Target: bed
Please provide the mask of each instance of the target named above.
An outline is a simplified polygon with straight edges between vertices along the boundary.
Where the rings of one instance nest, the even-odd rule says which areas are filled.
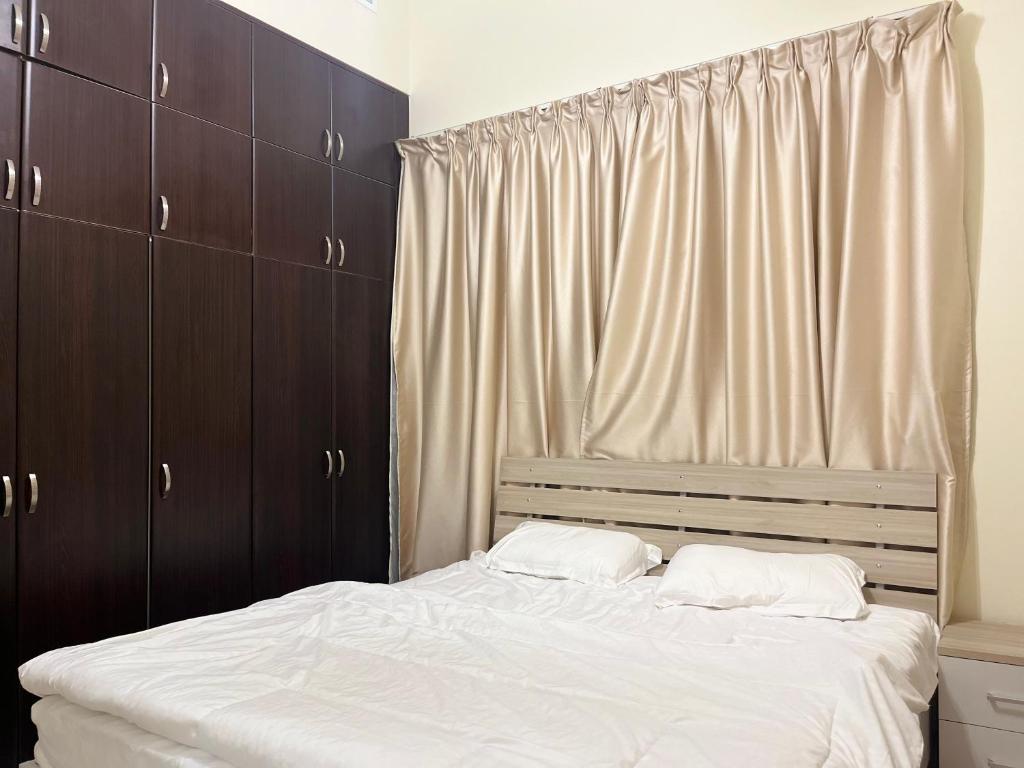
[[[582,460],[505,459],[496,503],[495,538],[501,538],[528,516],[568,525],[619,525],[662,547],[666,559],[683,543],[719,541],[775,551],[827,551],[851,555],[869,573],[871,612],[864,620],[782,619],[743,610],[717,611],[692,607],[657,609],[651,596],[659,577],[644,576],[615,589],[492,571],[479,556],[392,586],[345,583],[323,584],[236,611],[46,654],[21,668],[23,685],[41,698],[32,711],[40,733],[35,756],[40,768],[247,768],[386,765],[449,766],[894,766],[918,768],[924,748],[919,719],[934,692],[937,666],[935,478],[928,474],[701,466]]]

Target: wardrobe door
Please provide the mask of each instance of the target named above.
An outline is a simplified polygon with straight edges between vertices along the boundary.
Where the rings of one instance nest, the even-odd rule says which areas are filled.
[[[251,432],[252,256],[156,239],[153,248],[152,462],[151,471],[151,570],[150,625],[244,607],[250,601],[251,531]]]
[[[342,271],[382,279],[389,279],[395,246],[395,201],[396,193],[393,187],[342,170],[334,169],[334,217],[337,255],[334,262]]]
[[[255,199],[254,246],[256,255],[279,260],[329,268],[334,254],[334,242],[332,238],[331,183],[331,169],[328,165],[260,141],[255,141]]]
[[[21,216],[18,340],[18,514],[19,656],[23,661],[56,647],[88,642],[142,629],[146,621],[147,504],[149,310],[148,237],[23,212]]]
[[[269,598],[329,579],[331,548],[331,497],[334,462],[331,421],[331,274],[323,270],[257,258],[255,263],[253,377],[253,583],[255,600]]]
[[[337,486],[334,514],[334,579],[386,582],[388,578],[389,546],[389,384],[387,308],[388,286],[386,282],[335,272],[334,279],[335,408],[336,412]]]
[[[0,207],[18,208],[17,188],[19,167],[21,160],[21,99],[22,63],[16,56],[0,53],[0,166]]]
[[[154,107],[154,174],[153,195],[154,209],[153,234],[218,248],[251,253],[252,241],[252,140],[247,136],[163,107]]]
[[[28,23],[27,0],[0,0],[0,48],[21,52],[25,51],[25,42],[28,36]]]
[[[31,56],[45,62],[148,99],[150,92],[152,29],[152,0],[32,0],[32,26],[29,49]]]
[[[159,103],[249,135],[252,127],[251,23],[227,9],[206,0],[157,0],[156,9],[155,60],[153,98]]]
[[[314,52],[261,25],[254,25],[253,35],[254,137],[327,162],[332,156],[330,64]]]
[[[20,186],[21,209],[142,232],[149,232],[150,119],[147,101],[31,62],[27,67],[27,120]]]
[[[333,156],[335,165],[389,184],[397,183],[395,160],[398,151],[394,147],[396,120],[396,107],[394,91],[340,66],[331,66],[335,143]]]
[[[0,209],[0,666],[0,765],[16,765],[17,682],[15,579],[15,491],[17,486],[16,463],[16,338],[18,231],[18,213]]]

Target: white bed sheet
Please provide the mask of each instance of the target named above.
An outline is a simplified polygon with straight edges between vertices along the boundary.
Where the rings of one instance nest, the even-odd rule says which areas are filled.
[[[855,622],[767,617],[745,610],[719,611],[685,607],[655,609],[652,594],[657,578],[642,577],[616,590],[495,572],[469,560],[395,586],[336,583],[314,587],[237,612],[188,621],[91,645],[53,651],[22,666],[21,677],[27,690],[113,716],[176,745],[190,747],[238,768],[392,765],[592,766],[881,766],[918,767],[922,745],[917,713],[925,710],[936,683],[938,627],[922,613],[875,606],[866,620]]]

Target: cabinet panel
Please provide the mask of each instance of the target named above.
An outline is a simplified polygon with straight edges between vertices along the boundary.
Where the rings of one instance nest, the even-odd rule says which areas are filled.
[[[21,173],[21,207],[26,210],[143,232],[149,232],[150,120],[148,102],[112,89],[36,64],[29,64],[26,143]],[[39,185],[33,177],[33,167],[39,168]]]
[[[334,279],[334,309],[336,448],[344,454],[344,468],[337,482],[334,516],[334,579],[387,582],[388,578],[389,543],[388,496],[389,381],[387,315],[388,283],[336,272]]]
[[[148,99],[150,92],[152,29],[152,0],[32,0],[32,25],[29,49],[33,57],[83,76]]]
[[[390,277],[395,245],[395,189],[387,185],[342,170],[334,169],[334,218],[336,239],[341,241],[335,261],[343,271],[383,279]]]
[[[331,410],[331,274],[323,270],[257,258],[255,264],[253,375],[253,476],[253,575],[254,599],[265,599],[330,579],[332,478],[326,456],[332,449]]]
[[[330,65],[326,60],[309,50],[260,25],[253,28],[254,134],[257,138],[324,161],[331,157],[331,104]]]
[[[17,765],[16,754],[17,693],[18,685],[16,672],[17,660],[15,641],[16,626],[15,575],[15,508],[14,491],[17,487],[16,460],[16,338],[18,231],[18,213],[0,209],[0,670],[0,765]],[[9,482],[12,493],[6,492]]]
[[[7,49],[19,52],[24,52],[29,30],[29,22],[27,6],[29,0],[0,0],[0,48]]]
[[[157,105],[154,109],[155,130],[153,203],[154,207],[153,233],[167,237],[223,249],[250,253],[252,244],[252,138],[199,119]],[[166,198],[166,215],[162,206]]]
[[[0,53],[0,167],[0,207],[18,208],[18,173],[21,160],[22,68],[21,61],[15,56]]]
[[[389,184],[397,183],[395,160],[398,152],[393,145],[397,121],[394,91],[342,67],[331,66],[335,142],[334,163],[341,167]]]
[[[228,10],[205,0],[157,0],[154,101],[249,135],[252,127],[251,23]]]
[[[52,649],[143,629],[146,615],[148,396],[148,237],[23,212],[19,269],[18,372],[18,632],[21,661]],[[23,751],[31,749],[31,728],[23,707]],[[38,500],[33,512],[30,508],[31,475],[37,479]]]
[[[333,260],[334,242],[332,238],[331,189],[331,167],[306,157],[256,140],[255,145],[255,198],[254,245],[256,255],[286,261],[327,268]]]
[[[153,269],[153,451],[151,471],[152,505],[150,625],[154,625],[242,607],[250,601],[251,529],[251,409],[252,257],[159,239],[154,240]]]

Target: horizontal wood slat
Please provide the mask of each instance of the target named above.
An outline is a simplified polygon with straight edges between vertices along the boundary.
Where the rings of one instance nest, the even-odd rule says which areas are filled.
[[[502,512],[552,515],[619,522],[692,527],[740,532],[809,537],[908,546],[937,547],[937,519],[934,511],[888,509],[873,507],[851,507],[720,499],[582,490],[515,487],[502,487],[497,494],[497,511]]]
[[[587,487],[679,492],[905,506],[932,508],[936,506],[936,477],[929,473],[893,471],[758,467],[590,459],[506,458],[502,460],[500,478],[503,483],[535,483]]]
[[[937,557],[935,553],[857,546],[722,534],[712,534],[624,525],[613,526],[602,523],[584,523],[573,521],[550,519],[543,522],[595,528],[608,528],[634,534],[646,542],[660,547],[666,561],[682,546],[690,544],[709,544],[741,547],[758,551],[802,554],[831,553],[848,557],[863,569],[869,582],[897,586],[934,589],[937,583]],[[525,520],[521,517],[499,514],[495,521],[494,541],[498,540]]]
[[[921,611],[937,618],[937,610],[938,600],[937,595],[891,589],[865,588],[866,601],[870,604],[879,604],[894,607]]]

